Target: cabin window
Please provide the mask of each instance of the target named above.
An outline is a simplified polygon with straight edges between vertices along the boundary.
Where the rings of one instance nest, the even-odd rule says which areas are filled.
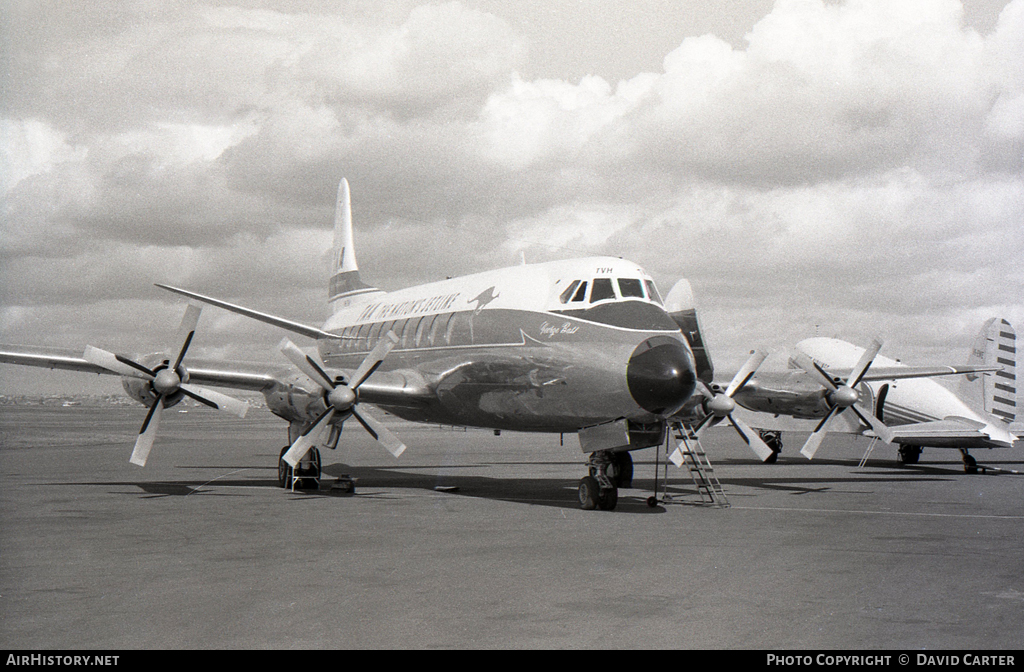
[[[444,324],[444,345],[456,345],[452,340],[452,335],[455,330],[456,321],[455,319],[456,313],[453,312]],[[437,333],[440,334],[439,330]]]
[[[560,294],[560,302],[563,304],[567,303],[581,281],[579,280],[575,280]]]
[[[579,302],[584,300],[586,295],[588,283],[585,281],[580,284],[578,289],[572,299],[573,302]]]
[[[356,348],[359,350],[369,349],[368,342],[368,337],[372,324],[363,324],[358,329],[357,335]]]
[[[416,329],[415,340],[415,347],[419,347],[426,344],[424,337],[424,335],[429,333],[429,329],[431,324],[434,319],[434,316],[426,316],[421,318]]]
[[[373,323],[368,335],[367,344],[367,349],[372,349],[375,345],[379,337],[383,323]]]
[[[471,312],[460,312],[454,314],[449,323],[446,336],[446,341],[451,345],[469,345],[473,343],[472,316]]]
[[[593,281],[593,287],[591,294],[590,303],[594,303],[603,300],[615,298],[613,286],[610,278],[598,278]]]
[[[635,297],[643,299],[644,297],[642,282],[638,279],[630,278],[619,278],[617,281],[619,289],[619,293],[622,298]]]
[[[418,340],[419,332],[419,326],[422,322],[423,318],[409,319],[406,323],[402,335],[402,348],[409,348],[414,347]]]
[[[654,301],[660,304],[664,303],[663,302],[659,294],[653,281],[649,279],[645,279],[645,283],[650,300]]]
[[[447,326],[453,314],[448,314],[446,315],[438,315],[433,322],[429,336],[429,344],[432,346],[442,346],[441,339],[447,332]]]

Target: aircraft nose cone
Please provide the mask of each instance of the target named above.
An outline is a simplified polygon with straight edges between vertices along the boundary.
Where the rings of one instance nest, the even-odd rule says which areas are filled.
[[[671,414],[681,408],[694,392],[696,381],[693,359],[683,344],[678,340],[663,336],[648,338],[634,350],[627,365],[627,381],[630,394],[639,406],[652,413],[663,415]]]

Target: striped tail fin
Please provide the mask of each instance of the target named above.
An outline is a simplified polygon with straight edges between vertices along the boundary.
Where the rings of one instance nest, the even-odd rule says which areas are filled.
[[[1019,417],[1017,409],[1017,378],[1016,335],[1012,326],[1005,319],[993,318],[986,322],[975,341],[968,361],[968,365],[1002,366],[1003,370],[999,372],[967,376],[964,385],[972,387],[975,394],[981,393],[984,410],[1008,424],[1014,423]]]
[[[354,246],[349,183],[343,178],[339,184],[336,207],[334,230],[333,263],[328,292],[329,302],[335,312],[353,304],[354,300],[368,294],[381,291],[362,282],[359,275]]]

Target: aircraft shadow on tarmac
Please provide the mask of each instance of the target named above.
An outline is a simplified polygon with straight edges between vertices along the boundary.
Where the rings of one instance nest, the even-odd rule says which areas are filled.
[[[453,495],[560,508],[577,508],[577,480],[562,477],[528,478],[511,476],[499,477],[449,472],[514,466],[533,467],[581,466],[577,463],[502,462],[490,464],[404,466],[400,468],[369,466],[352,466],[341,463],[325,465],[319,489],[296,489],[291,495],[296,498],[339,497],[331,488],[335,478],[346,475],[355,480],[355,497],[387,499],[394,497],[388,490],[436,491]],[[841,468],[846,471],[832,475],[799,475],[782,463],[763,466],[763,473],[748,477],[729,477],[729,466],[762,466],[751,460],[725,459],[716,462],[716,470],[728,497],[737,488],[770,491],[801,495],[827,491],[838,486],[915,483],[985,477],[981,474],[966,475],[952,462],[924,463],[899,467],[887,462],[870,462],[863,468],[845,460],[816,460],[815,465],[822,468]],[[181,465],[188,469],[230,470],[225,475],[210,479],[73,483],[53,483],[49,485],[134,486],[143,492],[122,491],[117,494],[134,494],[144,499],[181,496],[246,497],[245,489],[260,488],[279,489],[276,473],[266,466]],[[636,461],[633,488],[621,488],[616,511],[635,514],[665,512],[664,506],[648,507],[647,498],[655,492],[654,461]],[[668,491],[675,504],[706,506],[685,470],[670,467]],[[658,494],[665,493],[664,463],[658,466]],[[274,473],[274,478],[245,478],[240,475],[253,472]]]

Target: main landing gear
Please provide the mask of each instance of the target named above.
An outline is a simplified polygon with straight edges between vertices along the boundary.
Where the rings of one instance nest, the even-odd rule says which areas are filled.
[[[278,473],[279,486],[283,488],[298,489],[318,489],[321,476],[321,458],[319,450],[315,447],[310,449],[294,470],[283,458],[291,446],[285,446],[281,451],[279,456]]]
[[[580,480],[578,492],[580,507],[585,510],[597,509],[611,511],[617,506],[619,487],[632,487],[633,463],[629,452],[598,451],[590,454],[588,461],[589,475]]]
[[[964,467],[964,471],[969,474],[976,473],[981,469],[984,472],[985,468],[978,465],[974,457],[970,455],[966,449],[960,449],[962,456]]]
[[[781,431],[771,430],[759,430],[758,433],[763,442],[772,450],[772,454],[763,461],[766,463],[776,463],[783,446]]]
[[[897,461],[900,466],[910,465],[918,463],[922,451],[921,447],[917,446],[899,445],[898,452]]]

